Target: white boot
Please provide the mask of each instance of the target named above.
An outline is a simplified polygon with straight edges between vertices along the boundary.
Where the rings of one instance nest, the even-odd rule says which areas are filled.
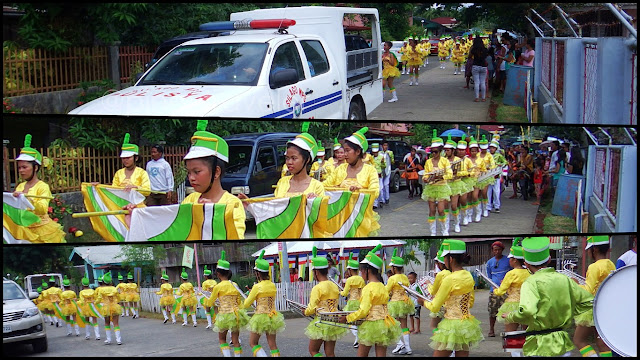
[[[398,352],[398,354],[403,355],[410,355],[412,354],[412,350],[410,346],[410,339],[409,341],[410,334],[406,333],[408,334],[403,334],[402,337],[404,343],[404,347]]]
[[[183,317],[183,322],[182,326],[186,326],[188,324],[186,311],[182,313]]]
[[[461,209],[459,214],[461,218],[463,227],[464,226],[467,226],[469,222],[468,220],[467,213],[467,209]]]
[[[409,86],[413,86],[413,76],[414,78],[413,74],[408,75],[410,76],[410,79]]]
[[[234,347],[234,356],[237,357],[242,357],[242,348],[240,347]]]
[[[208,313],[206,315],[208,325],[207,325],[206,329],[210,329],[212,326],[212,320],[211,315],[212,314]]]
[[[263,348],[261,347],[255,351],[255,357],[267,357],[267,355]]]
[[[390,103],[398,101],[396,90],[393,90],[391,91],[392,97],[388,102],[390,102]]]
[[[196,318],[196,314],[194,313],[192,314],[191,315],[194,328],[195,327],[197,326]]]
[[[78,323],[74,324],[76,336],[79,336],[80,334],[80,329],[78,324],[76,324]]]
[[[359,346],[358,341],[358,333],[356,329],[351,329],[351,331],[355,338],[353,345],[354,347],[358,347]]]
[[[482,212],[481,203],[478,203],[474,208],[476,213],[475,218],[475,222],[480,222],[481,220]]]
[[[449,229],[448,223],[445,217],[445,221],[438,220],[438,221],[440,224],[441,229],[443,237],[444,236],[449,236],[448,227]]]
[[[106,329],[105,331],[106,333],[106,337],[105,344],[109,345],[110,343],[111,345],[111,333],[110,329]]]
[[[176,317],[174,313],[171,313],[172,323],[173,324],[177,323],[176,322]]]
[[[483,215],[484,217],[488,217],[489,215],[488,207],[488,203],[484,203],[482,202],[480,203],[485,205],[483,207],[482,205],[483,211]]]
[[[115,335],[117,344],[120,345],[122,344],[121,334],[119,329],[115,330]]]
[[[404,346],[403,339],[401,336],[400,339],[398,341],[396,348],[393,350],[392,351],[393,354],[397,354]]]
[[[459,212],[455,215],[454,220],[454,232],[458,233],[461,231],[460,224],[460,218],[461,214]]]
[[[90,332],[91,328],[90,330],[90,324],[86,324],[85,329],[85,339],[88,340],[90,339],[91,331]]]
[[[70,336],[72,335],[72,327],[70,323],[68,323],[66,324],[67,328],[67,334],[65,335]]]
[[[419,76],[417,75],[413,76],[415,77],[415,85],[417,86],[419,85],[419,81],[418,83]]]
[[[100,334],[99,325],[96,323],[94,326],[93,324],[95,337],[96,340],[100,340]]]
[[[162,312],[164,318],[164,322],[162,323],[166,323],[168,322],[168,318],[167,314],[166,309],[164,309],[163,307]]]
[[[435,236],[437,235],[436,231],[436,224],[437,226],[435,219],[434,221],[430,221],[429,223],[431,236]]]
[[[223,355],[223,357],[231,357],[231,351],[228,343],[224,343],[226,344],[220,345],[220,348]]]

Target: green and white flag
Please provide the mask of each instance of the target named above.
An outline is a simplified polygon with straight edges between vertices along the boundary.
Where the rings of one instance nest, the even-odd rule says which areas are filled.
[[[193,265],[194,255],[194,249],[190,247],[186,246],[185,245],[183,254],[182,265],[183,267],[187,267],[191,269]]]
[[[256,233],[258,239],[277,239],[300,238],[319,238],[326,237],[326,220],[328,197],[316,197],[312,199],[308,199],[305,195],[300,195],[289,198],[281,198],[265,200],[257,198],[250,203],[247,209],[253,216],[256,222]]]
[[[9,244],[30,243],[40,237],[27,227],[42,221],[39,217],[31,211],[35,209],[29,200],[22,194],[15,198],[12,193],[7,192],[3,192],[3,242]]]
[[[373,210],[373,199],[371,194],[364,192],[336,191],[327,191],[326,193],[329,197],[327,216],[328,230],[331,236],[339,238],[368,237],[375,233],[380,227],[377,221],[377,215]]]

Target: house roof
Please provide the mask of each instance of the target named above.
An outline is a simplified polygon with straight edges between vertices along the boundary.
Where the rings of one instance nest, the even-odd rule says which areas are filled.
[[[448,24],[447,25],[453,24],[457,24],[458,22],[455,18],[449,17],[437,17],[439,18],[430,19],[430,21],[435,22],[442,25]]]
[[[75,247],[71,253],[69,259],[70,260],[77,256],[87,263],[94,267],[110,264],[120,264],[124,259],[121,250],[121,246],[107,245],[100,245],[102,246],[97,246]]]

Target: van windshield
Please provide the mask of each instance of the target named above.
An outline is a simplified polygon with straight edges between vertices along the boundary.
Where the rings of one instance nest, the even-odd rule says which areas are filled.
[[[267,43],[228,43],[225,44],[182,45],[176,48],[159,62],[141,81],[138,85],[254,85],[257,81],[267,49]]]
[[[229,145],[229,161],[228,165],[226,169],[226,174],[231,175],[246,175],[249,171],[252,152],[253,149],[252,146],[246,145]]]

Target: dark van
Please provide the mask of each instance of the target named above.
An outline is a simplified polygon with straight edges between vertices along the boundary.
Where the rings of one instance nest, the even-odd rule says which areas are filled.
[[[223,188],[233,194],[243,193],[249,197],[265,197],[272,196],[274,191],[273,185],[276,185],[280,178],[282,168],[285,163],[284,157],[287,142],[295,138],[298,133],[246,133],[231,135],[224,138],[229,147],[229,162],[221,182]]]

